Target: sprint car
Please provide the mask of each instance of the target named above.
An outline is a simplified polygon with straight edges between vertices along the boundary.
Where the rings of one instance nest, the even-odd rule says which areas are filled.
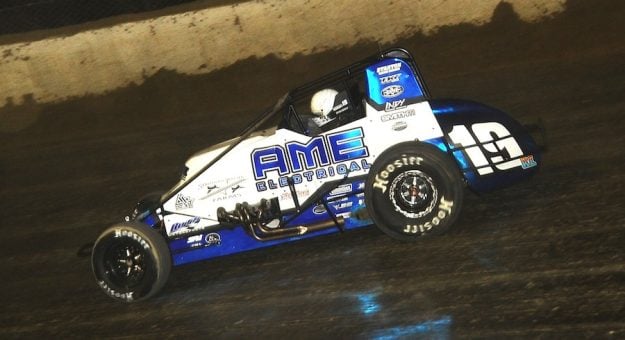
[[[178,183],[166,193],[143,197],[125,220],[106,229],[94,243],[90,257],[97,284],[111,297],[128,302],[145,299],[155,294],[163,287],[173,266],[332,233],[374,225],[393,238],[406,241],[423,239],[446,231],[458,217],[462,207],[464,187],[481,193],[511,184],[535,173],[541,161],[540,148],[525,127],[500,111],[472,101],[431,98],[417,65],[407,50],[395,48],[377,54],[291,91],[252,123],[237,137],[198,152],[187,161]]]

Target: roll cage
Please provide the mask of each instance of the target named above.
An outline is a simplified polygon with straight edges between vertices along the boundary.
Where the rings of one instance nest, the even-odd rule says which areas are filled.
[[[404,49],[394,48],[381,52],[380,54],[369,57],[294,89],[286,94],[283,101],[279,101],[280,106],[273,107],[284,114],[278,128],[286,128],[296,132],[308,135],[312,135],[303,120],[303,116],[309,116],[306,109],[303,113],[296,108],[298,103],[303,102],[306,106],[314,93],[324,88],[330,87],[334,88],[338,87],[343,89],[352,107],[353,114],[346,119],[353,120],[364,117],[364,100],[371,103],[371,99],[366,95],[367,87],[364,71],[367,67],[376,62],[388,58],[399,58],[408,62],[424,94],[423,101],[430,98],[429,91],[411,54]],[[348,123],[342,120],[339,125]],[[278,112],[272,112],[273,115]]]

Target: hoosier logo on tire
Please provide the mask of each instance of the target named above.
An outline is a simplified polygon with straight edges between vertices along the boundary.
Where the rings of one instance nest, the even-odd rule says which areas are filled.
[[[432,145],[415,142],[406,142],[390,148],[379,156],[371,169],[365,188],[365,198],[367,210],[375,224],[384,232],[395,238],[403,240],[415,240],[430,234],[439,234],[447,230],[457,218],[462,205],[463,184],[458,170],[450,156]]]

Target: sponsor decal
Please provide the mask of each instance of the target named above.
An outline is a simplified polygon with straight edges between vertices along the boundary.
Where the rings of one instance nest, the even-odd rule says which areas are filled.
[[[399,74],[395,74],[379,78],[381,84],[384,85],[386,84],[398,82],[401,78],[401,74],[397,73]]]
[[[180,231],[184,229],[190,230],[194,229],[201,220],[201,218],[199,217],[194,217],[190,219],[183,222],[174,223],[170,229],[170,233],[174,233]]]
[[[189,248],[198,248],[203,246],[203,242],[202,244],[203,239],[203,235],[201,234],[197,235],[191,236],[187,238],[187,244]]]
[[[391,102],[387,102],[385,105],[385,111],[391,111],[403,108],[405,107],[404,102],[405,104],[405,99],[400,99],[402,100],[396,100]]]
[[[220,234],[216,233],[210,233],[205,236],[206,247],[207,246],[217,245],[217,246],[221,245],[221,239]]]
[[[364,142],[364,134],[361,127],[349,130],[311,138],[307,143],[287,142],[284,146],[278,145],[255,149],[251,155],[254,176],[257,181],[256,188],[259,192],[288,186],[288,174],[292,178],[295,185],[319,179],[327,178],[369,168],[370,164],[364,159],[370,155],[368,149]],[[280,175],[278,179],[267,179],[269,174]]]
[[[219,233],[211,233],[204,235],[205,234],[200,234],[188,237],[186,242],[189,248],[193,248],[208,247],[214,245],[221,245],[221,239]]]
[[[522,168],[525,169],[531,168],[537,166],[537,162],[534,159],[533,155],[528,155],[530,156],[521,157],[520,159]]]
[[[435,226],[439,225],[441,221],[451,214],[454,201],[447,201],[443,196],[439,202],[438,211],[431,220],[425,223],[421,224],[407,224],[402,232],[412,234],[420,233],[424,233],[430,230]]]
[[[296,193],[298,198],[310,196],[310,191],[306,189],[307,190],[296,190]],[[282,200],[291,200],[292,198],[291,192],[289,191],[290,192],[285,192],[281,194],[279,199]]]
[[[326,207],[322,204],[317,204],[313,209],[313,213],[319,215],[324,214],[328,211],[324,208]]]
[[[385,193],[387,189],[388,181],[389,176],[398,169],[399,169],[405,166],[416,165],[420,165],[423,160],[421,157],[415,156],[402,155],[401,158],[397,158],[397,159],[388,163],[380,172],[376,174],[374,180],[373,187],[379,189],[383,193]]]
[[[395,112],[387,114],[382,115],[381,117],[381,121],[384,122],[411,117],[416,115],[416,113],[414,109],[410,109],[408,110]]]
[[[337,212],[336,217],[341,217],[346,219],[351,217],[351,211],[349,211],[347,212],[342,213],[338,213]]]
[[[144,249],[149,250],[150,246],[145,239],[138,234],[134,232],[129,230],[119,229],[115,229],[114,234],[114,238],[128,237],[140,243],[140,244]]]
[[[187,238],[187,244],[195,243],[197,242],[201,242],[203,238],[203,235],[200,234],[198,235],[191,236]]]
[[[404,92],[404,88],[400,85],[391,85],[382,89],[381,93],[383,97],[388,98],[393,98],[399,96]]]
[[[335,210],[339,210],[344,209],[351,208],[353,204],[353,202],[349,201],[345,201],[347,202],[343,202],[336,204],[334,204],[333,207]]]
[[[199,200],[205,200],[211,198],[211,202],[217,202],[234,199],[241,198],[242,194],[238,190],[246,188],[240,184],[246,180],[242,177],[237,177],[235,178],[229,178],[209,183],[203,183],[199,185],[200,191],[205,190],[206,194],[202,197],[199,198]],[[219,186],[216,184],[217,182]]]
[[[401,63],[399,62],[397,63],[396,63],[379,67],[376,70],[377,74],[381,76],[399,71],[401,68]]]
[[[118,298],[127,301],[133,301],[134,297],[133,296],[134,292],[129,292],[121,293],[117,292],[111,288],[103,281],[98,281],[99,286],[103,289],[104,289],[107,294],[112,297]]]
[[[352,184],[350,183],[345,184],[341,185],[334,189],[329,193],[329,197],[337,196],[339,195],[343,195],[352,191]]]
[[[180,210],[189,209],[193,208],[194,198],[180,194],[178,194],[176,198],[175,206],[176,210]]]
[[[407,128],[407,123],[403,121],[400,121],[393,124],[392,129],[395,131],[399,131],[403,130]]]
[[[243,197],[241,193],[237,193],[227,194],[224,192],[224,195],[222,195],[218,196],[213,199],[212,198],[212,202],[217,202],[235,199]]]

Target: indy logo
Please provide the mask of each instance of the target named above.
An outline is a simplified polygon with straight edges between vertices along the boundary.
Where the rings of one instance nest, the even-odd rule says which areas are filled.
[[[405,99],[400,99],[402,100],[395,100],[391,102],[387,102],[385,105],[385,111],[391,111],[406,107],[405,106],[404,103],[405,103]]]

